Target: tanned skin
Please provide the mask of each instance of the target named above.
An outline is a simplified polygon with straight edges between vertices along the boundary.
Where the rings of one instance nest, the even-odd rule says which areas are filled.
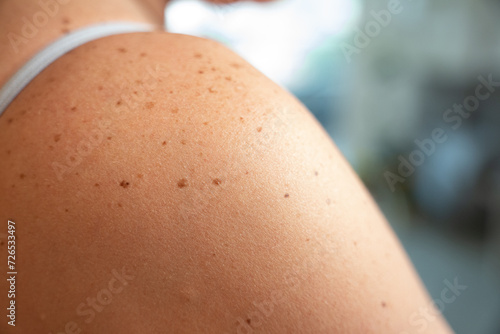
[[[0,323],[0,333],[273,333],[356,334],[379,333],[411,333],[444,334],[452,332],[436,311],[397,239],[363,186],[318,122],[301,103],[228,49],[213,41],[162,32],[110,36],[85,44],[55,61],[23,90],[0,118],[0,272],[7,273],[7,219],[16,222],[16,327],[9,326],[4,314]],[[1,85],[39,50],[71,30],[106,20],[125,20],[162,25],[159,10],[164,3],[127,0],[75,0],[60,6],[57,13],[33,38],[13,49],[7,32],[20,33],[23,16],[29,18],[40,9],[37,0],[0,2],[0,81]],[[6,313],[8,284],[4,278],[0,284],[2,310]],[[412,317],[425,308],[427,321],[416,323]]]

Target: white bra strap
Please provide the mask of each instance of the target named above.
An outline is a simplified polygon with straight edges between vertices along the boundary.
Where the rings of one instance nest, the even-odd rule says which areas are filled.
[[[155,31],[154,25],[130,22],[110,22],[86,27],[72,32],[66,35],[48,46],[37,54],[31,59],[13,76],[9,80],[0,90],[0,116],[15,98],[40,72],[56,60],[66,53],[84,44],[97,39],[108,36],[125,33]]]

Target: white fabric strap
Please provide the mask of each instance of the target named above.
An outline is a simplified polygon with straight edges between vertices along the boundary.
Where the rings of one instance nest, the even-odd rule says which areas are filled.
[[[56,60],[66,53],[84,44],[97,39],[108,36],[125,33],[154,31],[156,29],[153,25],[130,22],[110,22],[86,27],[72,32],[66,35],[48,46],[37,54],[30,60],[13,76],[9,80],[0,90],[0,116],[15,98],[39,73]]]

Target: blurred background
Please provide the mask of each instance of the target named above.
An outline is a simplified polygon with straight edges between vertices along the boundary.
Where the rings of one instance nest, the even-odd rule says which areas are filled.
[[[389,0],[281,0],[264,4],[247,2],[221,6],[194,0],[179,0],[171,3],[166,10],[167,30],[219,40],[237,52],[268,76],[298,97],[314,114],[327,130],[373,195],[401,240],[433,298],[440,300],[445,280],[455,280],[468,288],[453,302],[445,305],[443,313],[457,334],[500,334],[500,112],[500,9],[500,2],[491,0]]]

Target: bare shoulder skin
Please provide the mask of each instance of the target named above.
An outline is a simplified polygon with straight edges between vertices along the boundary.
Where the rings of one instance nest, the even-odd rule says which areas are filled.
[[[240,58],[215,42],[192,37],[163,33],[139,33],[104,38],[87,44],[60,58],[39,76],[15,100],[0,118],[0,218],[4,227],[8,219],[16,221],[18,238],[17,321],[15,329],[1,321],[1,333],[414,333],[443,334],[452,332],[436,312],[396,238],[365,189],[316,120],[299,102]],[[428,308],[429,316],[424,329],[410,318],[422,308]],[[0,285],[1,292],[9,290],[5,280]],[[7,253],[5,242],[0,248],[4,259]],[[0,271],[7,272],[4,260]]]

